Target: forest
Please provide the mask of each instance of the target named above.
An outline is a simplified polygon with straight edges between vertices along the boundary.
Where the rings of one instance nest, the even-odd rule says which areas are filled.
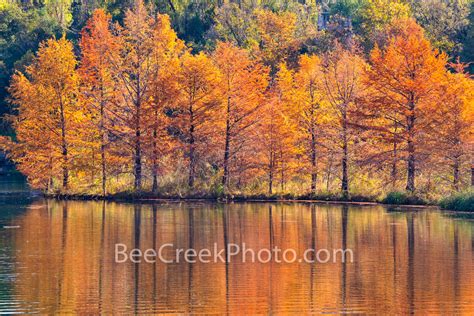
[[[155,196],[336,196],[341,199],[362,196],[372,199],[395,192],[404,192],[430,200],[471,190],[474,185],[474,88],[472,76],[474,2],[470,0],[357,0],[323,1],[243,0],[238,1],[190,0],[148,1],[132,0],[0,0],[0,92],[3,117],[0,146],[34,188],[48,193],[109,195],[126,192],[147,192]]]

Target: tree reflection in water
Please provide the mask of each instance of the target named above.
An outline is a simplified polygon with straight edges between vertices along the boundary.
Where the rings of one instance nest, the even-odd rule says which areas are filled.
[[[124,204],[103,202],[45,201],[37,202],[11,219],[9,225],[20,225],[19,229],[1,232],[1,245],[8,257],[0,266],[3,283],[11,289],[0,293],[0,311],[12,311],[35,311],[45,313],[157,313],[161,312],[250,314],[277,312],[350,312],[403,314],[420,312],[437,313],[468,313],[474,310],[473,222],[468,219],[455,219],[434,210],[388,212],[381,206],[365,207],[342,205],[240,203],[228,204],[199,203],[139,204]],[[350,248],[354,254],[354,263],[242,263],[237,256],[231,262],[203,263],[114,263],[115,243],[123,243],[129,248],[156,249],[168,242],[176,248],[212,249],[214,242],[223,247],[229,243],[242,244],[257,251],[264,248],[295,249],[300,258],[307,248],[322,249]],[[171,248],[165,254],[170,258],[175,255]]]

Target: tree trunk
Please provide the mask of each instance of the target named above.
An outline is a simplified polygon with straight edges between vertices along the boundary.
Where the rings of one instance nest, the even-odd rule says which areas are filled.
[[[311,154],[310,152],[311,158],[311,194],[316,195],[317,191],[317,152],[316,135],[316,131],[315,112],[319,105],[315,102],[313,84],[311,84],[310,87],[311,106],[310,111],[310,122],[311,142],[310,147]]]
[[[330,155],[327,169],[326,190],[328,193],[329,191],[330,186],[330,182],[332,171],[333,155],[331,152],[331,157]]]
[[[316,137],[314,129],[314,126],[312,127],[311,138],[311,192],[312,194],[316,195],[317,191],[317,158]]]
[[[283,159],[283,152],[280,148],[280,159],[281,163],[280,170],[280,187],[282,192],[284,191],[285,183],[285,165]]]
[[[230,154],[230,105],[231,99],[230,101],[230,96],[228,96],[227,101],[226,127],[225,138],[224,163],[223,161],[223,173],[222,184],[224,188],[224,192],[226,192],[228,183],[229,171],[228,167]]]
[[[395,160],[392,162],[391,179],[391,185],[392,189],[396,189],[397,175],[397,164]]]
[[[408,151],[407,168],[407,181],[406,190],[410,192],[415,192],[415,147],[413,137],[413,131],[415,120],[414,114],[412,114],[408,117],[407,128],[408,134],[407,147]]]
[[[135,175],[134,188],[136,190],[141,190],[142,165],[141,164],[141,132],[139,127],[136,127],[135,136],[135,145],[134,166],[134,177]]]
[[[157,122],[155,122],[155,126],[153,130],[153,159],[152,164],[153,162],[152,171],[152,193],[156,194],[158,191],[158,152],[157,143],[158,134],[156,124],[157,126]]]
[[[271,196],[273,193],[273,173],[274,172],[270,171],[269,176],[269,191],[268,191]]]
[[[195,136],[194,115],[192,105],[191,103],[189,107],[190,115],[189,144],[189,168],[188,185],[191,190],[194,186],[195,176]]]
[[[141,107],[141,103],[139,91],[140,85],[138,82],[137,87],[137,99],[135,105],[136,109],[135,126],[135,142],[134,165],[134,189],[140,191],[142,183],[142,168],[141,145],[141,129],[140,125]]]
[[[170,7],[174,13],[176,13],[176,9],[172,1],[173,0],[168,0],[168,5],[169,3]]]
[[[474,187],[474,164],[472,165],[471,166],[471,186]]]
[[[273,152],[270,152],[269,172],[269,183],[268,192],[270,195],[273,194],[273,187],[274,169],[274,156]]]
[[[47,191],[48,193],[52,191],[50,190],[53,189],[53,166],[51,152],[50,150],[49,155],[49,176],[47,186]]]
[[[100,109],[100,116],[101,114],[100,122],[101,144],[101,163],[102,185],[102,195],[105,196],[106,194],[106,158],[105,149],[106,143],[104,127],[104,104],[105,103],[101,102]]]
[[[105,145],[103,142],[101,145],[101,163],[102,181],[102,195],[105,196],[107,192],[106,189],[106,179],[107,181],[106,172],[106,162],[105,149]]]
[[[343,130],[342,130],[343,152],[342,161],[341,166],[342,164],[342,175],[341,190],[343,194],[344,197],[348,197],[349,193],[348,167],[348,150],[347,127],[347,114],[345,109],[343,112],[342,120],[343,118],[342,126]]]
[[[191,190],[194,186],[195,178],[195,153],[194,144],[190,144],[190,146],[189,151],[190,149],[189,156],[189,165],[188,184],[189,188],[191,188]]]
[[[415,188],[415,163],[414,150],[414,146],[412,141],[408,141],[408,152],[407,173],[407,183],[406,190],[412,192],[414,192]]]
[[[453,165],[453,186],[456,191],[459,191],[459,172],[460,166],[459,159],[457,158],[455,158]]]
[[[64,112],[64,106],[61,98],[60,101],[60,112],[61,134],[61,138],[62,146],[61,144],[63,163],[63,181],[62,185],[64,190],[68,190],[68,180],[69,176],[68,163],[68,146],[66,138],[66,124]]]
[[[397,181],[398,170],[397,166],[398,158],[398,152],[397,133],[397,123],[395,123],[394,135],[393,142],[392,161],[391,180],[391,182],[392,190],[396,189]]]

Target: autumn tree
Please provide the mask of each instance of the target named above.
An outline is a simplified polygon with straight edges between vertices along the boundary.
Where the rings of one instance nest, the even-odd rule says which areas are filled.
[[[422,157],[423,148],[431,128],[430,116],[434,102],[433,98],[442,76],[445,70],[446,56],[433,50],[429,42],[424,36],[423,29],[413,20],[400,20],[394,25],[397,31],[391,37],[387,46],[383,48],[376,47],[370,54],[371,69],[366,72],[365,79],[366,84],[373,90],[372,97],[373,110],[380,115],[388,117],[396,115],[397,127],[401,130],[399,136],[404,145],[398,149],[406,161],[407,179],[406,190],[411,192],[415,191],[415,176],[417,168],[417,160]]]
[[[357,100],[361,95],[363,88],[361,80],[361,76],[364,70],[365,66],[363,59],[354,52],[343,49],[343,48],[337,44],[335,50],[326,55],[323,64],[322,71],[322,75],[324,98],[331,106],[334,120],[333,121],[336,130],[337,144],[341,151],[341,191],[347,197],[349,193],[349,161],[351,149],[350,144],[353,140],[353,130],[350,124],[355,120],[352,116],[359,106]]]
[[[378,42],[379,38],[395,19],[407,19],[410,15],[410,7],[406,1],[402,0],[368,0],[362,2],[361,8],[358,12],[354,22],[358,32],[362,37],[364,42],[369,48],[373,47],[374,43]]]
[[[452,65],[456,73],[447,72],[444,79],[441,83],[439,101],[442,106],[440,110],[432,113],[437,114],[434,118],[435,123],[438,127],[436,130],[436,138],[439,143],[437,150],[433,150],[433,154],[441,154],[441,161],[440,170],[444,164],[451,168],[452,184],[455,190],[460,190],[461,173],[464,163],[469,164],[469,140],[473,138],[474,114],[473,100],[474,94],[472,79],[465,73],[465,65],[458,63]]]
[[[299,40],[296,36],[296,28],[297,18],[295,14],[288,12],[275,13],[268,10],[255,10],[255,16],[259,41],[260,54],[264,64],[270,67],[272,73],[275,73],[279,64],[288,60],[292,57],[294,58],[300,44]]]
[[[101,193],[106,196],[107,191],[108,165],[110,160],[108,156],[109,155],[111,143],[108,136],[113,133],[113,126],[116,121],[120,121],[122,115],[117,113],[117,108],[118,96],[115,83],[112,72],[113,65],[110,60],[117,59],[114,55],[118,49],[116,40],[111,31],[111,17],[100,9],[95,11],[93,15],[82,32],[80,44],[81,52],[82,56],[79,71],[81,78],[81,97],[86,111],[89,116],[89,123],[92,127],[87,131],[93,133],[91,147],[96,147],[100,153]]]
[[[156,74],[157,63],[155,57],[156,44],[155,42],[154,31],[158,24],[157,19],[149,14],[142,0],[137,0],[133,9],[126,12],[124,23],[124,27],[118,27],[117,36],[118,46],[119,50],[116,58],[112,59],[113,67],[113,76],[117,78],[119,90],[121,95],[121,112],[125,115],[122,134],[133,153],[133,163],[134,185],[134,190],[140,190],[142,186],[143,158],[143,140],[144,126],[145,122],[143,120],[144,110],[148,105],[151,99],[153,78]]]
[[[268,70],[257,62],[251,59],[248,52],[229,43],[219,43],[213,55],[213,58],[222,76],[221,93],[221,102],[224,131],[224,144],[223,171],[222,184],[226,190],[228,187],[230,175],[230,163],[237,153],[243,149],[248,141],[246,135],[258,119],[257,114],[257,110],[261,107],[265,90],[268,84],[267,77]]]
[[[294,127],[286,115],[285,104],[282,93],[278,86],[274,86],[267,92],[266,101],[260,112],[260,119],[256,128],[259,142],[259,146],[257,158],[260,163],[260,168],[265,170],[268,181],[268,193],[273,194],[276,184],[279,179],[280,191],[284,191],[286,182],[291,165],[295,156],[296,149]]]
[[[374,90],[367,86],[364,96],[357,101],[362,105],[355,114],[353,125],[358,127],[357,132],[360,133],[359,138],[364,139],[356,156],[359,165],[370,171],[376,172],[378,179],[383,186],[390,185],[391,190],[397,190],[401,176],[401,170],[400,165],[403,158],[403,127],[403,116],[393,112],[381,112],[378,108],[373,106],[374,103],[381,102],[378,91]]]
[[[147,154],[150,158],[152,177],[152,192],[156,193],[158,189],[158,173],[160,156],[164,156],[170,147],[171,139],[167,129],[169,122],[169,116],[165,112],[178,105],[180,91],[178,75],[180,71],[180,63],[179,58],[185,51],[185,45],[177,36],[171,25],[170,20],[168,16],[158,14],[156,18],[156,24],[153,29],[153,37],[154,45],[152,57],[154,63],[153,68],[154,74],[151,75],[150,92],[150,100],[146,104],[143,111],[145,129],[148,131],[145,141]]]
[[[183,140],[187,147],[186,154],[188,161],[188,187],[194,188],[198,158],[202,159],[216,137],[216,108],[219,104],[218,93],[221,78],[218,70],[209,58],[203,53],[193,55],[187,53],[180,59],[180,67],[178,80],[180,89],[182,93],[179,110],[180,115],[180,127],[182,131]]]
[[[308,159],[310,167],[309,172],[311,176],[311,192],[315,195],[317,191],[318,171],[318,153],[320,141],[323,135],[320,125],[324,119],[321,79],[321,61],[319,57],[315,55],[310,56],[306,55],[301,55],[299,63],[299,70],[295,72],[288,70],[283,64],[280,68],[277,78],[278,86],[282,93],[282,97],[286,105],[285,112],[295,131],[298,144]]]
[[[77,102],[79,78],[76,72],[77,62],[73,52],[73,44],[64,38],[58,40],[51,39],[41,44],[36,57],[31,65],[27,67],[25,74],[18,72],[14,76],[9,90],[11,94],[13,103],[18,106],[18,114],[13,123],[15,129],[17,142],[10,150],[13,158],[18,164],[20,170],[27,175],[35,187],[52,189],[52,180],[60,174],[62,189],[67,191],[69,187],[71,167],[78,152],[75,144],[80,136],[78,127],[81,123],[83,116],[80,111]]]

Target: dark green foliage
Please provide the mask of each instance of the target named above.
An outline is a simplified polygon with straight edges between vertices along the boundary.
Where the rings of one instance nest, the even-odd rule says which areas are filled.
[[[206,45],[206,40],[205,35],[212,26],[214,19],[214,6],[201,2],[190,2],[181,14],[176,13],[171,15],[173,23],[179,37],[189,43],[194,50],[202,50]]]
[[[7,93],[6,88],[9,84],[10,77],[15,70],[22,70],[25,65],[29,63],[40,42],[47,39],[61,34],[61,29],[55,21],[51,19],[43,7],[34,10],[30,9],[26,10],[13,3],[0,8],[0,116],[9,111],[9,108],[6,101]],[[6,133],[5,129],[1,129],[0,133]]]
[[[427,36],[431,41],[434,46],[444,51],[453,57],[458,56],[465,44],[470,44],[466,40],[465,36],[469,28],[469,23],[473,20],[469,18],[470,10],[472,13],[472,2],[463,0],[425,0],[423,1],[415,1],[411,2],[411,8],[412,14],[420,25],[424,28]]]
[[[458,211],[474,212],[474,192],[468,192],[462,193],[455,194],[441,200],[439,204],[441,208],[449,210]]]
[[[474,59],[474,0],[471,4],[471,8],[469,18],[469,26],[464,37],[463,42],[463,49],[461,55],[462,61],[468,63],[470,62],[469,69],[469,73],[474,74],[474,63],[472,62]]]
[[[422,205],[429,204],[425,200],[415,195],[404,192],[396,191],[392,191],[394,192],[390,192],[383,198],[382,203],[386,204],[399,205]]]
[[[341,0],[335,2],[330,5],[329,11],[331,15],[335,15],[337,14],[345,17],[352,18],[356,17],[358,13],[364,2],[365,1],[359,0]]]

